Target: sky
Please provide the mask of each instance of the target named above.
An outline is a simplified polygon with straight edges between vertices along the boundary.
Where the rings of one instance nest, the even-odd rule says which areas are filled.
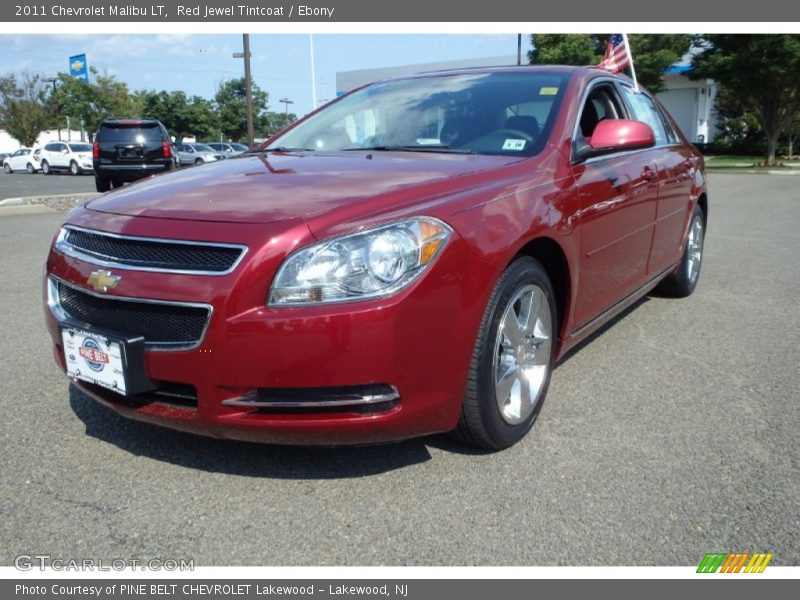
[[[28,72],[50,78],[58,72],[68,72],[68,57],[86,52],[89,65],[126,83],[131,90],[182,90],[189,94],[212,98],[220,82],[243,75],[243,61],[232,57],[233,52],[242,52],[242,35],[164,34],[70,35],[0,35],[4,67],[0,69],[0,74]],[[486,57],[516,56],[517,38],[516,34],[409,34],[379,35],[357,34],[313,34],[317,104],[335,97],[336,72],[342,71]],[[293,100],[288,110],[302,116],[312,109],[311,65],[310,56],[311,41],[309,34],[252,34],[250,38],[253,81],[270,93],[270,110],[284,110],[281,98]],[[523,53],[529,49],[528,36],[523,36]]]

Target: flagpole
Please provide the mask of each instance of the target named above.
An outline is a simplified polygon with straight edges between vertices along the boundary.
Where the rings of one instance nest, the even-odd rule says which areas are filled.
[[[628,57],[631,70],[632,77],[634,84],[634,91],[638,93],[639,91],[638,81],[637,81],[632,53],[630,44],[628,40],[628,36],[626,33],[622,33]]]

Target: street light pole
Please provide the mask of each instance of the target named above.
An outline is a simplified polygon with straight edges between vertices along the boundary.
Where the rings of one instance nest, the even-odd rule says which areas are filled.
[[[248,146],[251,150],[254,145],[253,101],[252,100],[252,83],[250,65],[250,59],[249,34],[243,34],[243,53],[234,53],[233,58],[244,58],[245,84],[247,123]]]

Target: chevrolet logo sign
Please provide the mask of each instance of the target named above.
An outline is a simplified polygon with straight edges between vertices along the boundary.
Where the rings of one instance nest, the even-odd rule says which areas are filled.
[[[91,273],[86,283],[98,292],[106,292],[110,289],[115,288],[121,279],[121,276],[115,275],[111,272],[106,270],[96,270]]]

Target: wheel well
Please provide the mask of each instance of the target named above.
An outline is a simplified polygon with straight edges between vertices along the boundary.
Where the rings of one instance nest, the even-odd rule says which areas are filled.
[[[526,244],[516,256],[529,256],[537,260],[545,270],[554,288],[559,328],[560,332],[566,322],[566,318],[570,288],[569,268],[565,254],[559,244],[549,238],[538,238]]]
[[[698,199],[698,204],[703,212],[705,222],[708,223],[708,212],[707,197],[705,193],[702,193]]]

